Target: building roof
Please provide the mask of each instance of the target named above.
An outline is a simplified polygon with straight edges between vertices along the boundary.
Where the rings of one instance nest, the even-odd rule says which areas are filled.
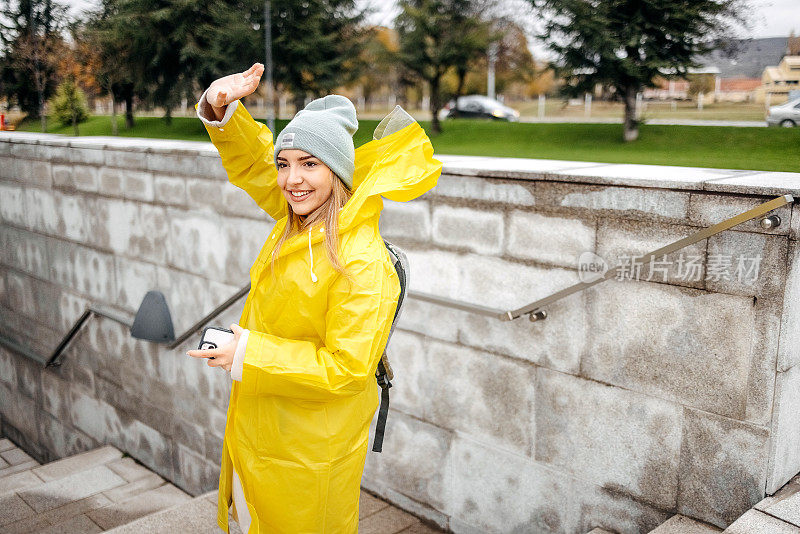
[[[778,65],[787,52],[789,41],[788,37],[775,37],[771,38],[750,39],[738,40],[734,42],[734,50],[730,52],[718,49],[698,59],[704,67],[715,67],[719,69],[721,78],[760,78],[766,67]]]
[[[761,86],[762,82],[760,78],[729,78],[720,80],[720,92],[745,92],[752,91]]]

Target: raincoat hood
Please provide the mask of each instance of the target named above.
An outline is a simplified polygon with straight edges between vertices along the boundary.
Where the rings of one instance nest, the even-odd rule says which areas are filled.
[[[339,234],[344,233],[371,218],[378,217],[383,206],[381,196],[393,201],[404,202],[417,198],[435,186],[442,169],[442,162],[434,158],[432,144],[422,127],[398,105],[379,124],[374,131],[373,139],[355,150],[355,168],[353,180],[353,194],[340,211],[339,222]],[[291,253],[306,245],[299,234],[289,239],[282,245],[278,257]],[[308,236],[308,246],[324,238],[323,233],[311,231]],[[277,234],[281,233],[287,221],[286,219],[276,225]]]

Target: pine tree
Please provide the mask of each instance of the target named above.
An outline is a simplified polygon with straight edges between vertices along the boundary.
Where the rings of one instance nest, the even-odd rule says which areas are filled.
[[[635,116],[636,96],[644,87],[653,86],[656,76],[687,76],[688,69],[699,66],[695,58],[715,47],[731,33],[734,23],[746,24],[743,0],[529,0],[546,22],[540,37],[548,42],[548,46],[559,58],[552,65],[574,94],[591,91],[598,84],[611,86],[625,104],[624,141],[632,141],[638,138],[638,122]]]

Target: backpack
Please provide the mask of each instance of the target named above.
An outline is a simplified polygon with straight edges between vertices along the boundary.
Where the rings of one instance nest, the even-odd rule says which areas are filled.
[[[372,452],[381,452],[389,403],[389,388],[393,386],[390,381],[393,377],[393,372],[390,366],[386,350],[403,307],[406,290],[408,282],[409,264],[405,253],[397,246],[384,240],[385,245],[397,273],[400,284],[400,292],[398,302],[385,348],[375,374],[378,385],[382,388],[380,408],[373,442]]]

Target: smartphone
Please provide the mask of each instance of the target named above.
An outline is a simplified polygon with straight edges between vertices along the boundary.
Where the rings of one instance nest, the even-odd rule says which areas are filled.
[[[233,331],[229,329],[217,326],[208,326],[203,330],[198,348],[200,350],[218,348],[230,342],[234,337]],[[208,359],[214,359],[213,356]]]

